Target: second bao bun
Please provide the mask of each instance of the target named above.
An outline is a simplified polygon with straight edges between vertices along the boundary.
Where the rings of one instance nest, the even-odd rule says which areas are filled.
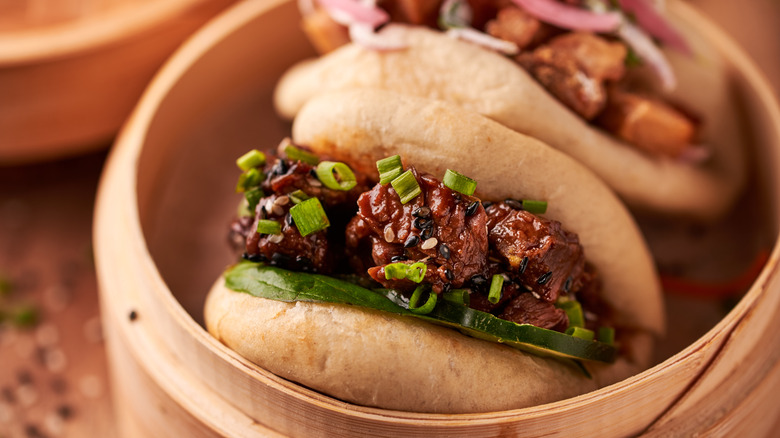
[[[376,88],[428,98],[446,100],[490,118],[514,130],[536,138],[568,154],[596,173],[633,208],[709,220],[719,217],[730,208],[744,185],[746,145],[740,140],[739,115],[731,94],[730,71],[714,46],[694,29],[680,25],[696,55],[687,57],[674,52],[666,52],[679,84],[671,98],[702,118],[701,141],[711,152],[711,159],[705,163],[695,164],[666,157],[654,157],[629,145],[607,132],[592,125],[567,108],[511,59],[478,46],[426,28],[393,24],[385,28],[404,36],[409,47],[395,51],[374,51],[352,43],[314,60],[306,60],[292,67],[280,80],[275,93],[275,105],[280,115],[292,119],[307,100],[320,93],[339,89]]]
[[[602,297],[614,310],[623,348],[621,357],[613,364],[587,364],[592,380],[568,364],[466,336],[456,331],[395,315],[338,304],[274,301],[227,289],[223,278],[216,281],[205,303],[205,322],[210,333],[242,356],[277,375],[348,402],[394,410],[441,413],[461,413],[506,410],[547,403],[582,394],[626,378],[648,367],[653,335],[664,331],[664,314],[659,283],[649,251],[629,213],[616,197],[595,175],[565,155],[536,140],[513,131],[479,115],[446,103],[379,91],[359,90],[327,94],[310,100],[298,114],[293,129],[293,142],[310,147],[315,153],[348,163],[354,169],[376,177],[375,161],[396,153],[422,173],[443,174],[446,168],[456,169],[479,181],[476,195],[485,200],[520,198],[547,200],[549,206],[545,217],[561,222],[567,229],[578,234],[586,256],[602,276]]]

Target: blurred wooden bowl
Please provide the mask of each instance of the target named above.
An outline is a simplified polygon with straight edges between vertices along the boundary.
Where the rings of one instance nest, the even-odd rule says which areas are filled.
[[[7,165],[55,158],[107,147],[129,114],[146,86],[161,65],[188,35],[235,0],[23,0],[0,2],[0,164]]]
[[[780,314],[780,284],[778,234],[780,210],[780,110],[760,72],[734,43],[709,22],[681,2],[669,2],[672,12],[711,38],[731,63],[736,98],[757,157],[750,196],[759,196],[760,223],[727,231],[737,242],[765,232],[772,255],[754,285],[726,316],[692,335],[679,328],[699,315],[671,305],[670,339],[681,347],[658,359],[657,366],[622,382],[576,398],[527,409],[470,415],[432,415],[381,410],[344,403],[282,379],[250,363],[212,338],[202,327],[202,308],[206,292],[227,264],[233,261],[226,244],[226,228],[235,211],[235,158],[252,146],[270,150],[290,129],[275,116],[270,99],[276,80],[292,63],[314,53],[299,28],[295,4],[288,0],[247,0],[236,5],[208,25],[179,50],[147,90],[112,151],[99,191],[94,237],[103,318],[108,345],[119,428],[129,436],[450,436],[621,436],[643,434],[650,436],[688,436],[700,433],[768,435],[780,409],[771,397],[780,387],[780,337],[775,336],[773,322]]]

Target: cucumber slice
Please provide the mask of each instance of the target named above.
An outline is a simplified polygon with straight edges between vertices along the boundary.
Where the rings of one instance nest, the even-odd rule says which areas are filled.
[[[469,308],[464,305],[440,299],[433,311],[424,315],[409,311],[409,300],[397,291],[386,289],[369,289],[344,280],[323,275],[289,271],[258,263],[243,261],[225,272],[226,286],[231,290],[249,293],[254,296],[288,302],[299,301],[346,303],[423,319],[430,322],[454,328],[469,336],[493,342],[502,343],[534,354],[565,359],[584,360],[611,363],[616,359],[617,350],[614,346],[598,341],[591,341],[527,324],[519,324],[501,319],[491,314]]]

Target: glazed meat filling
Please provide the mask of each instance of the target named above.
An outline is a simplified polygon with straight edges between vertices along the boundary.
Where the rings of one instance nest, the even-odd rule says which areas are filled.
[[[261,186],[264,193],[252,215],[237,219],[231,224],[230,239],[246,259],[264,262],[288,269],[329,274],[356,274],[364,276],[379,285],[409,294],[420,284],[429,285],[433,292],[438,294],[457,289],[468,289],[471,307],[513,322],[562,331],[568,327],[567,313],[555,305],[561,297],[576,298],[583,303],[588,324],[605,323],[607,310],[598,299],[598,275],[586,262],[583,250],[576,235],[563,229],[560,223],[526,212],[519,201],[509,199],[498,203],[483,203],[477,198],[454,191],[432,176],[411,169],[421,193],[405,205],[390,184],[377,184],[369,189],[365,176],[356,174],[359,184],[349,191],[332,190],[322,185],[311,165],[298,161],[278,160],[268,170]],[[297,190],[318,198],[332,221],[329,228],[305,236],[301,235],[289,211],[294,204],[291,197]],[[423,263],[427,267],[421,282],[386,277],[386,267],[398,263]],[[257,222],[267,218],[281,223],[281,233],[263,234],[257,231]],[[498,300],[488,300],[491,279],[497,275],[503,276],[503,288]]]

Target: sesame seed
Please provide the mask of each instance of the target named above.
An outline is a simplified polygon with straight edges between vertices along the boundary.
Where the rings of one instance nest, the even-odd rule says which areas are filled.
[[[449,260],[450,258],[450,250],[448,246],[443,243],[439,246],[439,250],[438,248],[440,254],[444,259]]]
[[[136,310],[131,310],[129,313],[128,317],[131,322],[136,321],[138,317],[138,312],[137,314]]]
[[[539,278],[537,281],[538,284],[542,285],[547,283],[550,279],[552,275],[552,271],[549,271],[547,272],[541,276]]]
[[[528,256],[524,256],[519,266],[518,271],[518,272],[522,276],[525,271],[527,267],[529,261],[529,257]]]
[[[532,296],[538,300],[542,299],[541,298],[541,297],[537,292],[533,291],[531,292]]]
[[[465,211],[465,216],[470,216],[476,213],[478,207],[480,202],[478,201],[474,201],[468,205]]]
[[[276,216],[280,216],[284,215],[284,210],[282,206],[278,204],[274,203],[272,209],[272,211]]]
[[[513,199],[506,199],[504,202],[505,204],[513,209],[518,210],[523,210],[523,206],[521,201]]]
[[[277,244],[281,242],[284,238],[284,234],[273,234],[268,237],[268,241],[272,243],[276,243]]]
[[[430,239],[433,233],[433,228],[431,227],[424,229],[420,235],[420,236],[423,240],[427,240]]]
[[[405,241],[404,246],[406,248],[408,248],[416,246],[419,242],[420,241],[420,237],[416,235],[412,235]]]
[[[431,214],[431,210],[429,207],[425,206],[421,206],[414,209],[412,213],[412,215],[418,218],[428,218]]]
[[[448,281],[453,281],[454,279],[454,275],[450,269],[445,269],[444,272],[445,276]]]
[[[395,233],[391,227],[387,226],[384,230],[384,238],[387,243],[391,243],[394,241],[395,237]]]
[[[321,187],[322,185],[322,184],[319,180],[311,178],[307,178],[307,182],[310,186],[315,187]]]
[[[275,206],[276,205],[283,206],[288,204],[290,200],[289,197],[289,196],[284,195],[279,197],[274,201]]]
[[[431,237],[423,242],[421,246],[421,250],[426,250],[434,248],[438,243],[438,241],[435,237]]]

